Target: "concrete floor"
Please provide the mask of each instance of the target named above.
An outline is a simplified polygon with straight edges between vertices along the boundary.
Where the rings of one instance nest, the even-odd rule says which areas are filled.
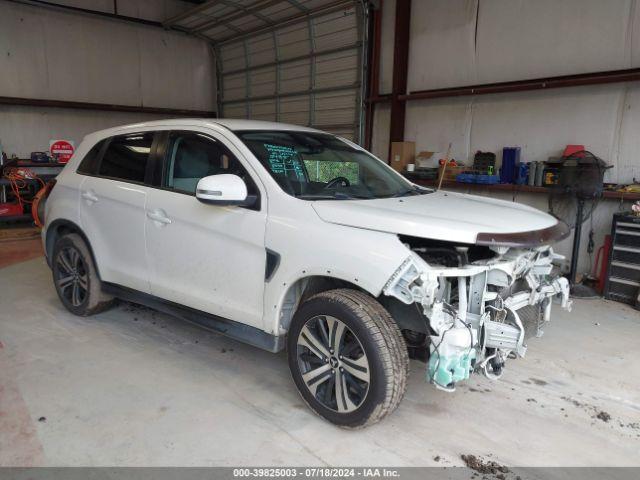
[[[477,375],[451,395],[438,391],[424,383],[424,365],[414,361],[407,393],[398,411],[379,424],[361,431],[343,431],[323,421],[306,408],[291,381],[284,353],[275,355],[214,335],[162,314],[125,304],[95,317],[81,319],[66,312],[57,299],[43,258],[0,268],[0,465],[184,466],[239,465],[339,465],[447,466],[462,465],[460,454],[473,454],[511,466],[640,466],[640,360],[640,313],[626,306],[606,301],[577,301],[572,315],[557,311],[543,338],[530,340],[527,358],[511,362],[502,380],[496,383]],[[601,410],[612,417],[608,422],[595,417]]]

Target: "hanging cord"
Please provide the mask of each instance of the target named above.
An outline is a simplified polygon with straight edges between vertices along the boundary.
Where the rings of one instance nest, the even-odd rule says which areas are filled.
[[[21,208],[23,208],[25,204],[31,204],[33,200],[28,200],[22,197],[20,190],[26,188],[29,184],[29,180],[37,180],[40,184],[40,188],[44,187],[45,183],[31,170],[27,168],[11,166],[12,167],[5,167],[2,171],[2,176],[10,182],[11,189]]]
[[[44,224],[44,204],[42,203],[48,196],[56,182],[56,180],[54,179],[48,182],[44,187],[40,188],[34,197],[32,203],[31,213],[35,224],[38,228],[43,228]],[[42,210],[40,209],[42,204]]]

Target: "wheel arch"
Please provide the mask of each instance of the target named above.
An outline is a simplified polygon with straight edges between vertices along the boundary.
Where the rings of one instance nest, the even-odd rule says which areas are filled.
[[[429,333],[428,321],[416,304],[406,305],[394,298],[385,295],[379,292],[373,292],[368,290],[361,285],[338,277],[325,275],[310,275],[299,278],[290,285],[284,294],[278,310],[279,328],[282,333],[286,333],[289,329],[293,317],[302,303],[314,295],[326,291],[341,288],[347,288],[366,293],[381,304],[389,313],[392,318],[401,330],[410,330],[422,333]]]
[[[368,291],[360,285],[335,276],[325,275],[308,275],[299,278],[290,284],[283,296],[278,308],[279,327],[282,334],[288,331],[293,317],[301,304],[313,295],[326,291],[341,288],[348,288],[360,291],[369,294],[372,298],[376,298],[374,293]]]
[[[82,229],[75,223],[66,219],[56,219],[46,228],[45,247],[45,255],[49,266],[51,267],[51,260],[55,244],[60,237],[74,233],[79,235],[85,243],[91,255],[93,263],[99,278],[101,278],[98,264],[96,260],[94,252],[90,242],[87,236]]]

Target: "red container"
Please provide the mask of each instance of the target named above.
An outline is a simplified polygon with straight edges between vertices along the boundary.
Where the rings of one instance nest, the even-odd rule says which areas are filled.
[[[584,151],[585,149],[584,145],[567,145],[563,153],[563,157],[567,157],[576,153]],[[585,155],[580,155],[583,156]]]
[[[23,209],[21,205],[16,203],[0,203],[0,217],[18,216],[23,215]]]

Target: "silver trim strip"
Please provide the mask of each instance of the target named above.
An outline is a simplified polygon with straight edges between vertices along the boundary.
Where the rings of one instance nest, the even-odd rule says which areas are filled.
[[[216,191],[200,189],[197,189],[197,193],[202,195],[221,196],[222,196],[222,192],[220,191]]]

